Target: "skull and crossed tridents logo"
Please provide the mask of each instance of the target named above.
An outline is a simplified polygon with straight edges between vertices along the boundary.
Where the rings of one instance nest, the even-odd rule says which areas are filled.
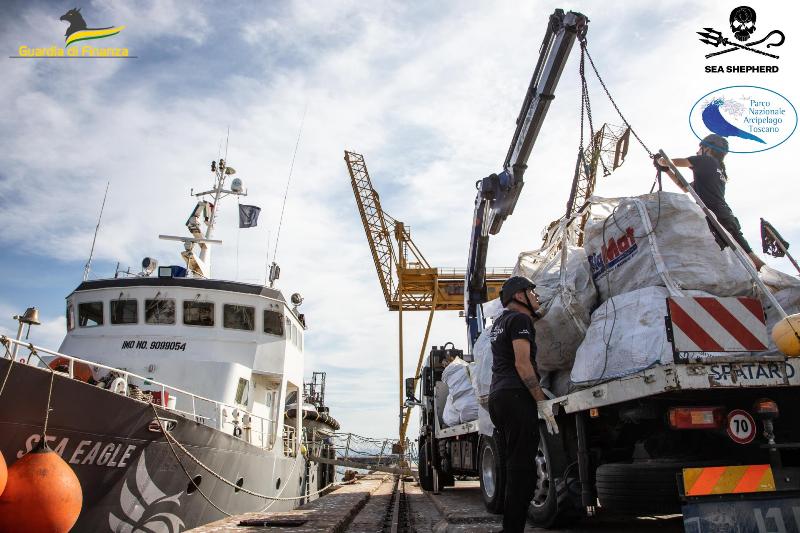
[[[696,32],[702,37],[699,41],[715,47],[724,46],[722,50],[713,52],[706,55],[707,59],[719,55],[742,50],[778,59],[780,57],[764,49],[780,46],[785,42],[785,35],[779,30],[772,30],[759,40],[750,41],[757,29],[756,24],[756,11],[748,6],[739,6],[732,10],[729,17],[729,24],[735,40],[731,40],[723,36],[721,32],[709,27],[704,28],[705,32]],[[761,49],[757,46],[766,43]]]

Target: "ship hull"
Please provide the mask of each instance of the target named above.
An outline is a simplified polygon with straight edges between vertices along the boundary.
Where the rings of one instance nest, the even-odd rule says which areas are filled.
[[[223,518],[223,511],[233,515],[267,508],[271,511],[291,509],[301,501],[273,501],[239,492],[216,478],[177,447],[173,451],[159,428],[151,405],[56,373],[53,380],[47,436],[47,444],[68,463],[79,478],[83,493],[83,508],[73,531],[110,531],[121,532],[152,531],[177,532]],[[240,480],[244,488],[268,496],[294,497],[314,490],[306,478],[307,465],[302,457],[285,457],[280,437],[272,450],[266,450],[157,406],[159,417],[168,421],[171,435],[196,458],[222,477],[234,483]],[[1,358],[0,363],[0,383],[12,366],[0,400],[0,447],[10,467],[41,440],[51,376],[50,371]],[[177,460],[183,464],[191,478],[199,480],[199,491],[195,489]]]

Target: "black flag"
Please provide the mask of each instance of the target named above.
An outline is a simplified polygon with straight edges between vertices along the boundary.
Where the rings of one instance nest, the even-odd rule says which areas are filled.
[[[772,225],[762,218],[761,219],[761,230],[762,248],[764,253],[776,257],[783,257],[785,254],[785,250],[788,250],[789,244],[775,229]]]
[[[261,208],[253,205],[245,205],[239,204],[239,228],[248,228],[257,226],[257,223]]]

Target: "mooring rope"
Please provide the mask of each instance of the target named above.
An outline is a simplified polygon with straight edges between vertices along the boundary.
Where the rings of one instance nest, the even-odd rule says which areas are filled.
[[[9,366],[6,374],[0,387],[0,395],[1,397],[11,372],[11,370],[15,362],[13,358],[9,357]],[[4,356],[11,356],[9,349],[10,342],[4,334],[0,339],[0,343],[2,343],[6,351]]]
[[[155,416],[158,421],[162,433],[169,444],[179,463],[188,477],[192,479],[190,475],[183,466],[171,444],[174,444],[195,463],[216,478],[234,489],[252,496],[268,500],[277,501],[293,501],[303,499],[323,492],[332,486],[337,484],[331,483],[320,489],[314,492],[300,496],[290,497],[271,496],[255,492],[239,486],[225,478],[206,465],[189,451],[166,430],[158,413],[154,404],[150,404]],[[296,460],[289,475],[293,473],[300,460]],[[221,509],[216,508],[225,514]]]

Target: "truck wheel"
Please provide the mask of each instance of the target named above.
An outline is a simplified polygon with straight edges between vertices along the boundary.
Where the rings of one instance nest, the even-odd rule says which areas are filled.
[[[580,517],[580,513],[573,503],[568,493],[566,480],[562,477],[567,462],[564,451],[554,446],[548,446],[547,431],[540,424],[540,441],[535,460],[537,478],[532,500],[528,510],[528,514],[533,524],[538,527],[546,528],[567,526]],[[558,437],[551,439],[551,444]]]
[[[480,489],[486,509],[491,513],[500,514],[503,512],[503,508],[505,484],[505,466],[502,458],[499,453],[499,449],[494,438],[489,436],[483,435],[480,440],[479,461]]]
[[[429,455],[428,444],[426,439],[420,438],[419,442],[418,459],[418,474],[420,487],[424,490],[429,492],[433,490],[433,473]]]
[[[596,470],[596,480],[597,494],[601,507],[611,511],[626,514],[669,514],[680,513],[680,504],[676,476],[686,464],[674,462],[644,462],[642,463],[610,463],[602,465]]]

